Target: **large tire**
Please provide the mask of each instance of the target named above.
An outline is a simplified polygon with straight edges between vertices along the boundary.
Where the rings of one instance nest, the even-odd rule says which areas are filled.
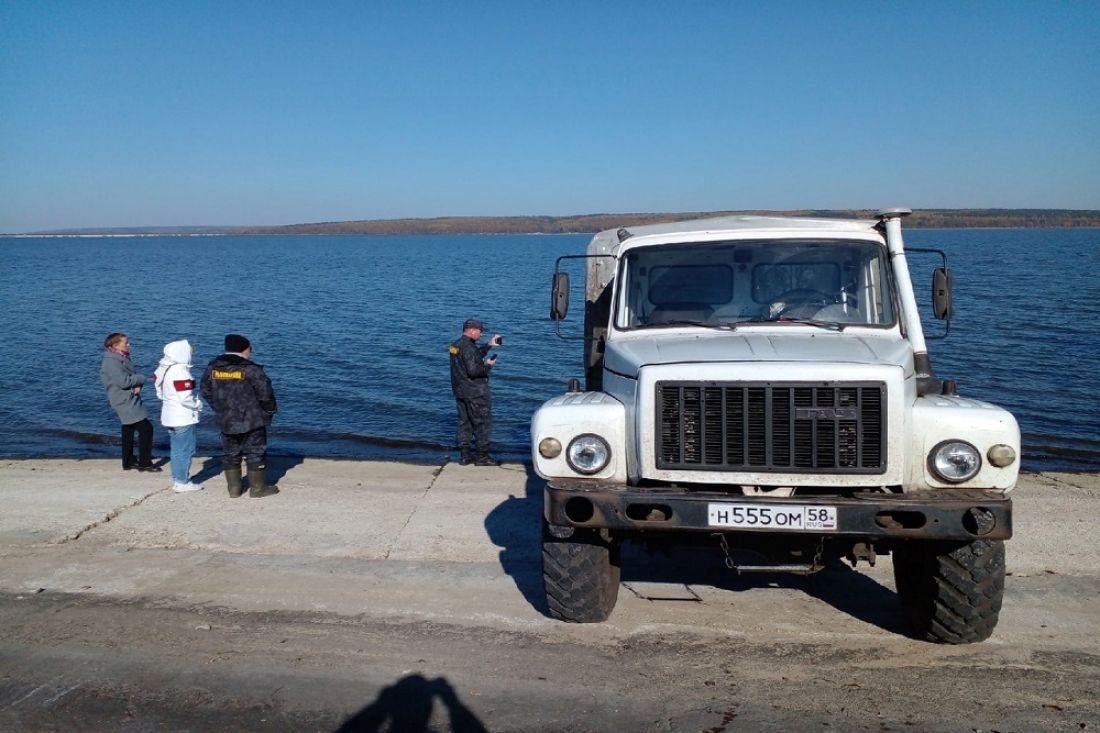
[[[1005,553],[1003,541],[977,540],[966,543],[914,541],[903,544],[893,552],[894,575],[898,594],[904,616],[915,637],[932,642],[958,644],[978,642],[989,638],[997,624],[1003,597],[1005,577]]]
[[[617,542],[605,540],[595,533],[578,530],[569,539],[559,539],[550,535],[544,528],[542,546],[542,560],[544,587],[550,614],[553,618],[569,622],[584,623],[602,622],[608,618],[616,603],[620,579],[619,547]]]

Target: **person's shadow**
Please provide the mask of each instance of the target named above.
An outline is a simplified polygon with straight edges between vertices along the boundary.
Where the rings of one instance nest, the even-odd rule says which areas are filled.
[[[300,455],[269,455],[267,459],[267,471],[266,476],[268,484],[275,484],[286,476],[291,469],[303,463],[304,457]]]
[[[336,733],[374,733],[383,730],[404,733],[429,733],[431,717],[434,704],[437,699],[445,706],[448,715],[449,729],[452,733],[489,733],[487,729],[472,711],[459,700],[457,694],[446,678],[427,679],[419,674],[406,676],[380,692],[375,700],[348,719],[337,729]]]
[[[212,456],[204,459],[201,467],[199,471],[191,480],[196,483],[202,483],[208,480],[215,478],[221,474],[222,470],[222,462],[220,457],[216,456]]]
[[[716,540],[710,543],[704,533],[695,537],[699,544],[688,546],[663,546],[655,551],[631,542],[625,543],[621,555],[622,567],[620,595],[625,592],[653,602],[702,602],[689,588],[694,585],[709,586],[734,592],[758,591],[776,587],[798,589],[855,618],[893,633],[903,633],[898,601],[895,593],[868,576],[840,562],[832,563],[819,572],[807,577],[783,573],[741,574],[727,568]],[[501,548],[499,559],[503,571],[511,578],[528,603],[541,614],[549,615],[542,579],[541,548],[544,480],[528,464],[524,497],[510,496],[486,515],[485,526],[490,539]],[[668,593],[654,594],[650,588],[640,591],[631,587],[631,583],[657,583],[671,586]]]
[[[299,455],[283,456],[274,456],[268,455],[267,462],[266,480],[269,485],[275,484],[280,480],[293,468],[303,463],[304,457]],[[190,480],[199,483],[216,478],[221,474],[223,470],[221,457],[216,455],[204,459],[200,471]],[[242,469],[246,472],[247,468],[242,464]]]

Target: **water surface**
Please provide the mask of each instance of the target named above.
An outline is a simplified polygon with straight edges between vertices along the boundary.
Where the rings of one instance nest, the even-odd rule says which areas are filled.
[[[165,342],[186,337],[197,345],[195,376],[221,349],[225,332],[247,334],[274,383],[280,407],[271,435],[272,453],[318,456],[437,461],[454,439],[454,408],[449,386],[447,349],[466,317],[477,316],[505,337],[493,383],[497,453],[508,459],[526,458],[530,414],[545,400],[561,392],[570,377],[581,377],[579,342],[560,341],[548,319],[550,275],[557,255],[583,253],[589,235],[467,236],[0,238],[0,321],[6,341],[0,356],[0,456],[107,456],[116,454],[117,424],[97,380],[103,337],[115,329],[130,334],[136,369],[150,374]],[[1100,470],[1100,388],[1096,329],[1100,321],[1100,229],[1031,229],[1023,230],[909,230],[908,245],[945,248],[956,276],[956,315],[948,340],[929,342],[938,376],[958,379],[961,393],[996,402],[1015,412],[1024,432],[1024,468]],[[919,301],[928,301],[932,259],[913,258]],[[219,440],[212,420],[204,418],[199,431],[199,453],[217,453]],[[160,406],[151,394],[145,401],[156,424]],[[167,435],[158,427],[156,443],[166,447]]]

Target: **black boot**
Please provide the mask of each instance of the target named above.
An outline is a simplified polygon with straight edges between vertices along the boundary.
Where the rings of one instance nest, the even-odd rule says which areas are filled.
[[[501,465],[499,461],[492,457],[487,452],[479,454],[475,462],[475,465],[480,466],[499,466]]]
[[[243,494],[242,479],[242,470],[240,464],[223,467],[227,483],[228,491],[230,498],[238,498]]]
[[[460,451],[459,465],[465,466],[475,462],[469,450],[468,449],[464,449]]]
[[[252,498],[261,498],[273,495],[279,493],[279,489],[275,486],[270,486],[266,485],[266,467],[264,464],[248,465],[249,496]]]

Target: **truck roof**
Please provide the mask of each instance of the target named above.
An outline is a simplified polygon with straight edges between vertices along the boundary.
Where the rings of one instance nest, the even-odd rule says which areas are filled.
[[[597,233],[589,245],[588,252],[612,253],[622,243],[638,237],[658,235],[684,235],[703,234],[712,235],[724,232],[741,235],[748,231],[758,231],[762,233],[781,231],[790,231],[810,233],[865,233],[874,231],[879,222],[874,220],[754,216],[741,215],[716,217],[609,229]]]
[[[873,228],[879,223],[875,220],[865,220],[824,218],[735,215],[669,222],[639,226],[629,226],[625,228],[634,236],[642,236],[656,234],[720,231],[724,230],[739,231],[750,229],[756,230],[791,229],[826,229],[832,231],[866,231]],[[616,233],[618,229],[605,231]]]

